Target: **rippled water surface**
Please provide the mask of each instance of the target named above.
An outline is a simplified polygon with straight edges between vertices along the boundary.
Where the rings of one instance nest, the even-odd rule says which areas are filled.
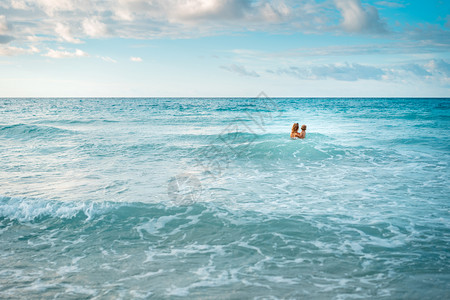
[[[450,298],[450,99],[272,99],[262,97],[249,99],[0,99],[0,299],[62,298],[125,299],[176,299],[441,299]],[[306,140],[291,140],[288,134],[294,121],[308,126]]]

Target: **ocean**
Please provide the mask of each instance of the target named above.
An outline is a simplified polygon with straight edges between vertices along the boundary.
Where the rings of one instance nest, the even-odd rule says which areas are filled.
[[[450,298],[450,99],[271,98],[262,93],[254,98],[23,98],[0,98],[0,299],[441,299]],[[289,136],[293,122],[307,125],[306,139],[293,141]]]

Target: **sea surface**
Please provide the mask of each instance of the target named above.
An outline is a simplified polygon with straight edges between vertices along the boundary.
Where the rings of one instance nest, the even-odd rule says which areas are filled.
[[[450,99],[351,99],[271,98],[262,93],[256,98],[106,98],[22,99],[0,98],[0,299],[450,299]],[[289,136],[293,122],[307,125],[306,140],[291,140]]]

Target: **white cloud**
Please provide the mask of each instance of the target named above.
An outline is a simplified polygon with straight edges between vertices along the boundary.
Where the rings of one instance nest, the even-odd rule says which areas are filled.
[[[249,0],[230,0],[226,1],[220,0],[189,0],[187,1],[173,1],[175,5],[172,6],[176,9],[170,15],[171,21],[177,22],[190,21],[199,21],[207,19],[226,19],[230,20],[242,18],[251,8]]]
[[[11,46],[1,46],[0,44],[0,56],[12,56],[26,54],[32,54],[40,52],[36,47],[23,48]]]
[[[63,50],[59,50],[49,49],[48,53],[47,53],[42,56],[45,56],[53,58],[66,58],[81,57],[85,57],[89,56],[87,53],[79,49],[77,49],[73,52],[71,52]]]
[[[434,84],[438,83],[443,86],[450,86],[450,65],[447,61],[440,59],[434,59],[424,62],[412,63],[389,66],[385,68],[385,75],[382,80],[389,81],[396,81],[411,82],[422,83],[426,82]]]
[[[8,25],[6,20],[6,16],[2,15],[0,15],[0,35],[5,34],[8,32]]]
[[[28,7],[25,0],[11,0],[11,7],[15,9],[19,9],[24,10],[28,8]]]
[[[112,7],[113,18],[117,20],[136,22],[146,20],[147,25],[155,25],[160,27],[168,26],[178,30],[183,29],[179,27],[173,27],[173,24],[181,25],[190,27],[193,24],[208,24],[209,28],[233,27],[238,24],[230,21],[237,22],[241,25],[262,26],[267,26],[266,22],[275,23],[288,19],[292,13],[292,6],[298,6],[292,0],[277,0],[273,1],[265,0],[259,0],[255,1],[249,0],[156,0],[152,1],[140,0],[118,0]],[[296,9],[297,12],[305,12],[301,9]],[[286,4],[286,2],[292,2],[291,4]]]
[[[339,81],[351,81],[368,80],[387,81],[389,82],[414,80],[434,82],[440,82],[444,84],[450,84],[450,63],[444,60],[438,60],[434,59],[429,61],[420,63],[416,62],[403,64],[382,66],[373,66],[354,63],[334,64],[318,64],[306,66],[293,66],[271,70],[267,70],[268,73],[278,75],[287,75],[304,80],[324,80],[331,79]]]
[[[377,9],[372,6],[363,7],[360,0],[335,0],[336,7],[340,10],[343,18],[341,25],[344,30],[349,32],[362,33],[381,33],[386,32],[386,25],[380,20]]]
[[[347,64],[349,63],[341,64],[338,63],[334,64],[316,65],[301,67],[294,66],[286,68],[282,68],[275,71],[268,70],[269,73],[285,74],[302,79],[311,80],[317,80],[332,79],[342,81],[355,81],[363,79],[368,80],[372,79],[377,80],[381,79],[385,72],[381,69],[376,67],[358,64]]]
[[[186,25],[197,24],[203,23],[216,28],[225,26],[238,28],[241,26],[254,29],[269,27],[272,25],[297,19],[301,19],[314,26],[315,21],[313,16],[308,16],[309,12],[302,6],[320,6],[320,4],[313,4],[309,1],[298,5],[295,1],[283,0],[277,0],[273,1],[265,0],[254,1],[248,0],[187,0],[172,0],[170,7],[166,12],[169,22]]]
[[[41,8],[46,14],[50,16],[54,16],[56,12],[63,11],[74,11],[76,7],[74,1],[70,0],[31,0],[33,1],[28,1],[27,0],[28,4],[33,4],[31,3],[35,2],[37,6]],[[79,5],[84,5],[86,4],[82,2],[84,1],[79,1]]]
[[[375,7],[361,4],[361,0],[329,0],[325,1],[311,0],[298,1],[294,0],[121,0],[100,0],[96,1],[80,0],[0,0],[0,43],[4,44],[14,40],[15,46],[25,47],[30,44],[36,45],[43,49],[54,46],[47,44],[56,40],[62,43],[81,44],[85,38],[117,37],[131,39],[186,38],[239,33],[251,31],[293,33],[338,33],[345,32],[366,34],[386,32],[387,26]],[[390,38],[402,41],[419,41],[423,43],[420,49],[425,49],[437,52],[450,46],[449,29],[437,24],[431,25],[422,25],[407,25],[392,32]],[[385,5],[395,5],[393,1],[378,1]],[[10,30],[7,35],[1,33],[6,27]],[[414,51],[419,47],[410,47]]]
[[[238,74],[242,76],[255,77],[260,77],[260,75],[254,71],[250,71],[245,68],[245,67],[240,65],[232,64],[233,65],[225,66],[221,66],[221,68],[234,73]]]
[[[430,72],[445,77],[446,79],[450,79],[450,63],[448,63],[444,60],[440,59],[438,60],[434,59],[425,64],[425,68]]]
[[[6,44],[14,40],[14,37],[6,34],[9,33],[9,27],[5,15],[0,15],[0,44]]]
[[[411,75],[413,75],[419,77],[427,77],[432,75],[431,73],[424,68],[424,66],[414,63],[410,63],[408,64],[402,65],[393,70],[395,71],[393,72],[399,72],[403,71]]]
[[[82,0],[8,0],[0,4],[8,14],[8,20],[15,29],[14,36],[16,42],[23,41],[29,36],[36,36],[45,37],[50,40],[58,39],[63,42],[74,43],[82,43],[82,39],[86,37],[96,38],[105,36],[127,38],[150,39],[163,37],[184,38],[206,36],[233,32],[252,31],[316,32],[335,29],[336,21],[339,14],[331,0],[325,1],[306,0],[301,2],[293,0],[136,0],[101,0],[96,1]],[[371,17],[372,8],[363,9],[359,3],[358,7],[362,14]],[[346,16],[345,28],[352,28]],[[0,14],[4,14],[0,9]]]
[[[117,0],[115,4],[113,5],[111,10],[115,19],[127,21],[132,21],[137,19],[148,18],[154,21],[161,19],[165,19],[167,15],[166,11],[170,6],[174,0],[165,1],[161,0],[152,1],[142,0]]]
[[[141,62],[144,60],[142,58],[138,57],[130,57],[130,60],[134,62]]]
[[[292,12],[290,8],[283,2],[279,2],[277,3],[265,3],[261,8],[261,15],[262,15],[264,19],[270,22],[279,22],[287,19],[291,16]]]
[[[70,27],[66,25],[61,23],[57,23],[56,26],[55,31],[61,38],[61,39],[70,43],[73,43],[78,44],[83,43],[82,41],[73,37]]]
[[[94,17],[92,18],[87,18],[83,20],[83,27],[84,31],[88,36],[93,37],[102,37],[106,35],[108,31],[106,25],[100,21],[98,17]]]
[[[36,43],[48,40],[48,38],[38,36],[34,35],[30,35],[26,37],[26,40],[30,42]]]
[[[99,56],[97,56],[100,58],[104,61],[107,62],[115,63],[118,62],[110,57]]]

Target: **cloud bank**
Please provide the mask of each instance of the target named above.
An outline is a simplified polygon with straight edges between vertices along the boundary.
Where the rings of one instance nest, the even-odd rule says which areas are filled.
[[[385,73],[382,69],[370,66],[358,64],[327,64],[325,65],[317,65],[306,67],[297,67],[293,66],[288,68],[283,68],[276,71],[279,74],[285,74],[302,79],[313,80],[333,79],[343,81],[354,81],[363,79],[370,80],[368,79],[380,80]]]
[[[409,5],[405,2],[389,1],[372,1],[350,0],[96,0],[1,0],[0,5],[0,56],[29,55],[41,55],[48,59],[62,59],[94,57],[109,63],[117,63],[115,59],[109,57],[112,53],[93,53],[89,43],[95,39],[184,39],[218,35],[239,35],[243,33],[250,35],[254,32],[267,32],[275,35],[304,33],[306,45],[299,49],[280,49],[270,53],[262,53],[260,49],[269,49],[272,45],[256,45],[254,49],[233,53],[240,59],[223,61],[217,64],[220,69],[247,78],[259,78],[272,74],[307,80],[332,80],[341,81],[376,80],[381,81],[413,79],[430,80],[448,85],[450,69],[447,59],[450,47],[450,17],[440,23],[426,24],[393,25],[393,20],[388,21],[383,13],[390,8],[398,11]],[[326,41],[326,46],[307,45],[308,35],[324,40],[329,37],[354,37],[365,44]],[[128,53],[123,60],[140,63],[144,60],[133,53]],[[392,59],[389,66],[384,61],[388,56]],[[364,60],[352,59],[356,56],[365,56]],[[394,64],[396,58],[403,63]],[[358,63],[369,62],[374,64]]]
[[[260,75],[254,71],[250,71],[248,70],[243,66],[235,64],[231,64],[233,65],[223,66],[220,67],[223,69],[242,76],[255,77],[260,77]]]
[[[432,81],[440,82],[441,84],[450,86],[450,63],[442,59],[433,59],[422,63],[413,63],[393,65],[379,67],[354,63],[352,64],[347,63],[341,64],[341,63],[304,66],[292,66],[273,70],[271,69],[266,70],[267,73],[277,75],[286,75],[303,80],[325,80],[330,79],[338,81],[378,80],[381,81],[403,81],[409,79]]]
[[[305,0],[301,1],[287,0],[115,0],[106,1],[71,0],[3,0],[0,4],[0,45],[14,41],[16,47],[32,43],[37,47],[48,42],[55,42],[74,44],[83,44],[87,39],[98,38],[134,38],[138,39],[171,38],[184,38],[254,31],[291,32],[318,32],[338,30],[359,33],[385,33],[387,27],[379,17],[377,9],[372,6],[363,6],[359,0],[330,0],[324,1]]]
[[[0,46],[4,52],[14,53],[13,49],[21,49],[15,54],[25,54],[30,52],[22,51],[32,46],[44,50],[52,43],[57,42],[61,44],[82,44],[91,39],[123,38],[130,39],[181,38],[194,38],[206,36],[258,31],[277,33],[296,33],[301,32],[309,34],[322,33],[380,36],[391,34],[391,38],[407,41],[415,40],[434,44],[439,43],[446,47],[450,47],[449,27],[424,24],[414,26],[405,24],[399,32],[389,27],[377,8],[359,0],[230,0],[128,0],[2,0],[0,4]],[[381,8],[389,7],[400,8],[405,5],[392,1],[379,1],[374,4]]]

